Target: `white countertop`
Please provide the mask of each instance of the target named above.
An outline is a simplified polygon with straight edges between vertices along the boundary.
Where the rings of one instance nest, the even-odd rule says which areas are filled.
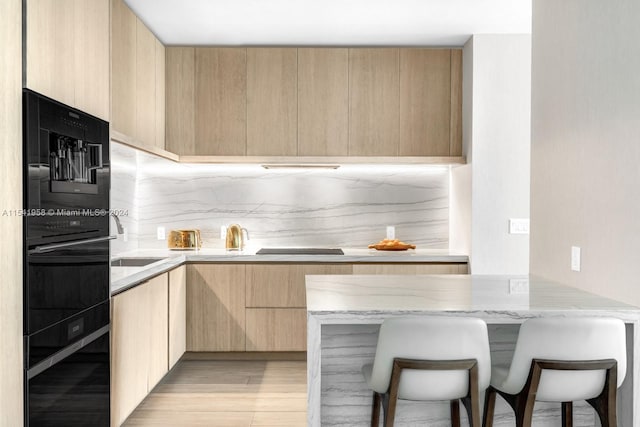
[[[184,251],[176,251],[165,249],[145,249],[119,254],[113,259],[124,258],[139,258],[158,257],[163,259],[143,267],[111,267],[111,287],[112,295],[121,292],[154,276],[165,272],[187,262],[205,263],[209,262],[228,263],[232,262],[247,263],[385,263],[422,263],[429,262],[468,263],[468,256],[452,253],[447,250],[433,249],[422,249],[403,251],[378,251],[371,249],[349,248],[342,248],[345,255],[255,255],[256,250],[234,251],[227,251],[223,249],[207,249]]]
[[[637,386],[640,376],[640,347],[638,329],[640,325],[640,308],[632,306],[557,283],[531,276],[433,275],[306,275],[307,305],[307,376],[308,396],[307,425],[315,427],[343,425],[343,420],[357,420],[354,425],[365,425],[370,409],[370,393],[359,372],[360,368],[374,359],[377,342],[377,325],[392,317],[417,316],[468,316],[482,319],[493,328],[489,338],[495,343],[491,358],[509,360],[517,335],[509,325],[517,325],[530,318],[550,316],[557,317],[580,316],[613,317],[621,319],[627,324],[630,349],[628,353],[628,375],[634,380],[619,388],[619,418],[625,426],[640,426],[637,415],[640,411]],[[423,406],[406,411],[406,405],[400,416],[402,425],[410,425],[416,414],[423,414]],[[449,422],[446,414],[442,422]]]
[[[448,312],[489,313],[509,311],[515,315],[529,315],[552,311],[564,313],[609,312],[633,312],[635,317],[640,312],[639,308],[560,284],[535,277],[523,276],[443,275],[419,275],[411,276],[389,275],[310,275],[306,277],[307,309],[310,315],[337,315],[341,318],[351,315],[359,318],[364,315],[395,314],[410,312]]]

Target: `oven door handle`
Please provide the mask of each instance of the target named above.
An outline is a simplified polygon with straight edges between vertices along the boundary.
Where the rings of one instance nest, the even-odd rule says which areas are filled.
[[[106,325],[90,334],[78,341],[66,347],[44,360],[38,363],[29,369],[27,371],[27,379],[31,379],[44,371],[50,367],[65,359],[71,355],[94,341],[110,331],[110,325]]]
[[[105,241],[112,240],[117,238],[117,236],[105,236],[107,237],[102,237],[70,242],[63,243],[38,246],[28,251],[28,254],[39,254],[49,252],[56,250],[74,246]]]

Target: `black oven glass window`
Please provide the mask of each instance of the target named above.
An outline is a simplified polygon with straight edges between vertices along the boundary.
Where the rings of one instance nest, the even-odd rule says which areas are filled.
[[[75,192],[82,192],[97,193],[97,175],[96,170],[102,168],[102,148],[101,144],[96,144],[52,132],[49,135],[49,156],[51,191],[54,192],[63,192],[70,191],[64,183],[87,184],[84,187],[73,186]]]

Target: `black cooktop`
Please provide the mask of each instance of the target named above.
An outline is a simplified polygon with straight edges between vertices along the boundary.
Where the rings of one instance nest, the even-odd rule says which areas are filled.
[[[341,248],[263,248],[256,252],[257,255],[345,255]]]

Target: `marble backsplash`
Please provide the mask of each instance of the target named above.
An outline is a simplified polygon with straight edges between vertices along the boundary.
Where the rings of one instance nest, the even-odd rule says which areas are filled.
[[[166,243],[156,238],[157,226],[169,229],[196,228],[201,229],[204,247],[224,247],[224,242],[220,238],[220,227],[237,222],[250,232],[250,246],[316,246],[363,247],[384,237],[387,225],[395,225],[397,238],[416,244],[423,248],[448,248],[449,226],[449,168],[445,166],[398,166],[346,165],[336,170],[265,170],[259,165],[214,165],[180,164],[114,143],[112,153],[112,209],[131,209],[122,224],[129,224],[128,242],[119,242],[113,246],[114,251],[133,248],[164,248]]]

